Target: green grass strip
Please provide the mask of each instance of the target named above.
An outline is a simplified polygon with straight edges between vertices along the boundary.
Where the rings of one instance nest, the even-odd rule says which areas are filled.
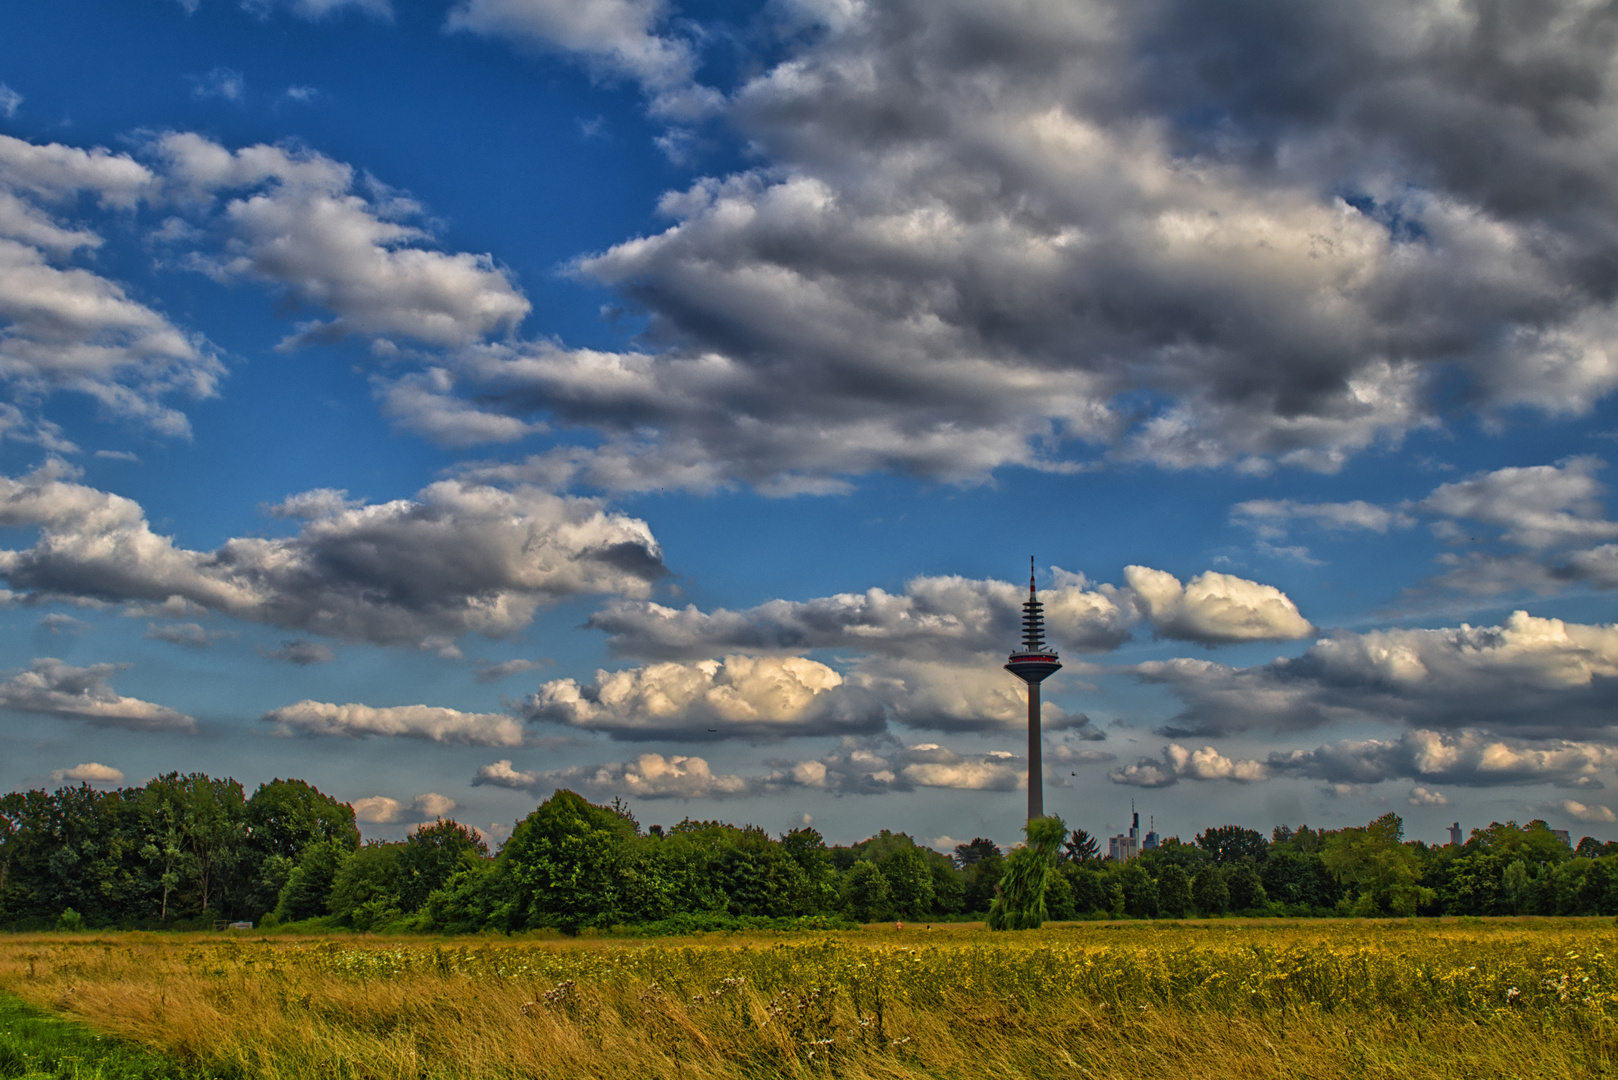
[[[99,1034],[84,1025],[51,1017],[9,995],[0,994],[0,1080],[196,1080],[196,1072],[139,1046]]]

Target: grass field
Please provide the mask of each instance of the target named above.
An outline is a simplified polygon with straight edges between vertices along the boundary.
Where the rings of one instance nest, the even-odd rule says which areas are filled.
[[[1171,922],[1053,925],[1039,931],[991,935],[976,925],[839,933],[628,940],[214,937],[123,934],[0,936],[0,989],[38,1008],[149,1049],[185,1072],[223,1077],[425,1079],[445,1078],[700,1077],[1570,1077],[1615,1075],[1618,1070],[1618,931],[1610,920],[1449,921]],[[0,1076],[16,1076],[18,1066],[0,1051]]]

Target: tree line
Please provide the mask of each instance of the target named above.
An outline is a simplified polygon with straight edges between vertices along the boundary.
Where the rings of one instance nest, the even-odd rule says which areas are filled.
[[[666,925],[673,929],[775,920],[811,924],[981,917],[1008,928],[1076,918],[1177,918],[1226,914],[1306,916],[1618,914],[1618,844],[1585,839],[1571,849],[1541,821],[1493,823],[1458,846],[1405,841],[1401,818],[1390,813],[1362,827],[1326,830],[1277,826],[1269,837],[1235,824],[1208,828],[1188,843],[1173,837],[1125,863],[1102,859],[1094,838],[1051,817],[1030,827],[1036,844],[1009,852],[980,837],[946,855],[886,829],[854,845],[830,845],[808,826],[773,837],[757,827],[696,820],[643,828],[626,804],[599,805],[560,789],[528,815],[494,853],[474,829],[443,819],[415,828],[403,842],[361,842],[352,808],[298,780],[273,780],[248,796],[235,780],[172,773],[139,787],[102,791],[83,786],[0,795],[0,926],[20,930],[54,926],[205,927],[222,920],[448,932]]]

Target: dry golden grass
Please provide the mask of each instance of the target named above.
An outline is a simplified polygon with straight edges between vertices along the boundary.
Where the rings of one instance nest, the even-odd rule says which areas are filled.
[[[204,937],[131,934],[0,937],[0,989],[228,1076],[397,1080],[616,1077],[1155,1077],[1569,1077],[1609,1075],[1618,1063],[1618,932],[1608,920],[1504,920],[1481,923],[1241,923],[1075,924],[993,936],[977,926],[838,934],[742,936],[650,941],[489,939]]]

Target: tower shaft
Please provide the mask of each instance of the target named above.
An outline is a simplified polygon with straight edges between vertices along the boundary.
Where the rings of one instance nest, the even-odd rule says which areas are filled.
[[[1030,680],[1027,684],[1028,690],[1028,774],[1027,790],[1028,817],[1030,821],[1044,816],[1043,806],[1041,705],[1040,682]]]

